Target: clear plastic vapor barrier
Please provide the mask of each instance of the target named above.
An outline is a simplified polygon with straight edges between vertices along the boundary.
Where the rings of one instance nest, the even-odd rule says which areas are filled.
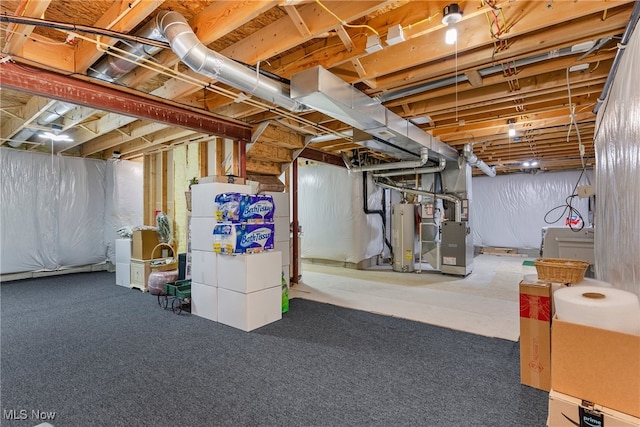
[[[598,279],[609,282],[615,287],[640,295],[640,85],[638,81],[640,66],[640,32],[637,26],[630,38],[622,56],[608,96],[598,111],[595,139],[596,160],[596,232],[595,236],[596,272]]]

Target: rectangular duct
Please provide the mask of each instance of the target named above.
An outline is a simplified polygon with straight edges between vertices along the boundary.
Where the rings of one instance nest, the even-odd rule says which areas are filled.
[[[428,148],[430,158],[444,158],[451,161],[458,160],[458,151],[427,133],[418,127],[389,110],[374,99],[361,92],[327,70],[317,66],[293,75],[291,81],[291,98],[370,135],[370,137],[359,138],[359,143],[402,160],[414,160],[421,157],[422,148]]]

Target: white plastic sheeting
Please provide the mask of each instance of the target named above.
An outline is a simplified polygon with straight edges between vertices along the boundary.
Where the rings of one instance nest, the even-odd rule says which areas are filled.
[[[368,215],[364,213],[362,173],[349,173],[346,169],[328,165],[312,163],[307,165],[300,161],[298,180],[298,192],[299,222],[302,227],[301,248],[302,257],[356,263],[382,253],[383,249],[382,218],[378,215]],[[374,210],[382,209],[382,190],[374,186],[372,181],[369,177],[368,188],[368,208]]]
[[[1,186],[0,225],[2,234],[0,260],[0,273],[5,274],[21,272],[58,270],[76,266],[104,263],[107,259],[106,227],[105,214],[107,203],[107,162],[99,160],[74,158],[0,148],[0,170]],[[119,185],[131,194],[132,184]],[[114,203],[115,209],[121,203]]]
[[[472,179],[473,199],[469,209],[471,226],[475,246],[509,247],[518,248],[539,248],[541,244],[542,227],[549,226],[545,221],[545,216],[551,209],[566,205],[566,198],[572,194],[580,176],[580,171],[569,171],[567,172],[552,172],[533,174],[501,175],[493,178],[479,176]],[[572,206],[579,211],[583,218],[586,226],[588,226],[588,200],[575,197],[572,202]],[[568,211],[561,217],[564,207],[549,213],[548,220],[562,219],[553,226],[564,226]],[[588,184],[584,176],[580,181],[580,185]]]
[[[640,30],[636,27],[622,56],[607,99],[598,112],[595,141],[596,157],[596,225],[595,236],[596,278],[611,283],[614,287],[632,292],[640,296],[640,86],[637,81],[640,70]]]
[[[115,231],[124,226],[138,226],[143,224],[143,163],[119,160],[109,160],[107,164],[106,177],[106,189],[104,241],[107,247],[107,259],[115,265],[115,239],[120,238]]]

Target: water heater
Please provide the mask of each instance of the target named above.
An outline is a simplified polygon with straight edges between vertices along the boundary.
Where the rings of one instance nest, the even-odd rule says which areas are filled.
[[[392,267],[393,271],[402,272],[415,272],[414,254],[416,230],[415,226],[416,218],[416,205],[404,203],[392,205],[391,217],[392,233],[392,242],[393,260]]]

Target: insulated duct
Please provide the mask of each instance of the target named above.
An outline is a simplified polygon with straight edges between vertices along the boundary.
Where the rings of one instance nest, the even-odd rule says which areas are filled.
[[[183,16],[176,12],[159,12],[156,18],[158,28],[166,38],[175,54],[188,66],[194,71],[229,85],[237,89],[294,112],[300,112],[308,110],[305,105],[292,99],[289,95],[289,88],[284,84],[273,79],[263,76],[258,72],[254,72],[243,65],[220,54],[206,47],[197,37]]]
[[[430,197],[449,201],[455,204],[454,221],[458,222],[461,221],[462,215],[462,203],[461,199],[454,195],[450,194],[444,194],[429,192],[428,191],[405,187],[385,177],[386,182],[382,182],[378,179],[375,180],[375,184],[381,187],[390,189],[406,193]]]
[[[490,167],[476,156],[473,152],[473,145],[468,143],[464,145],[463,154],[465,159],[470,165],[479,169],[487,175],[491,177],[496,177],[496,171],[495,167]]]

